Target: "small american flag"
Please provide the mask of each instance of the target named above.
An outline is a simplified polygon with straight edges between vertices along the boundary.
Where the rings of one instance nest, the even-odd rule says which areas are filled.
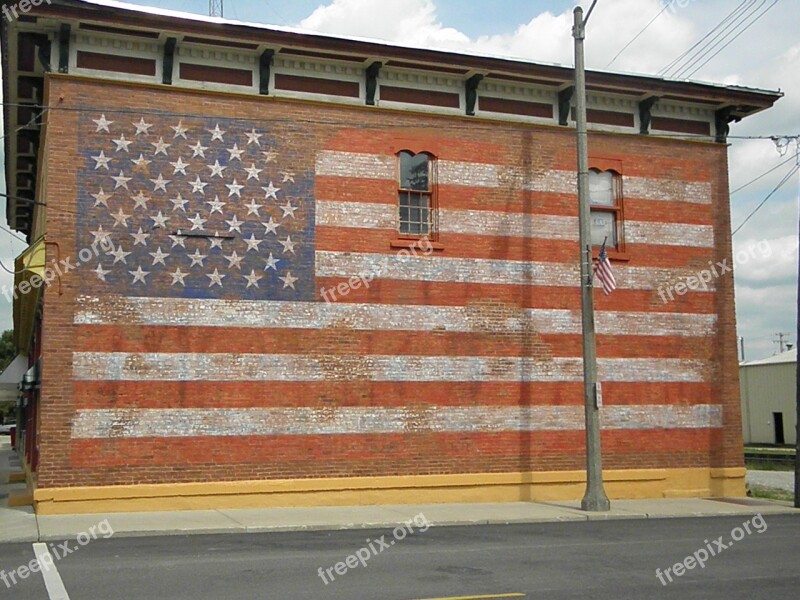
[[[602,285],[605,294],[609,295],[612,291],[616,289],[616,283],[613,274],[610,261],[606,249],[606,243],[604,241],[594,267],[594,273]]]

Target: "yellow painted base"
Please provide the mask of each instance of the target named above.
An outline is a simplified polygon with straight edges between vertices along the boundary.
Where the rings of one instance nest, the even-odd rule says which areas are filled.
[[[584,471],[554,471],[549,472],[468,474],[224,482],[35,489],[34,500],[37,513],[44,515],[90,513],[293,507],[401,504],[526,502],[577,500],[584,495],[586,478]],[[611,499],[634,499],[680,497],[739,497],[745,495],[745,468],[691,469],[660,469],[614,470],[604,472],[605,489]]]

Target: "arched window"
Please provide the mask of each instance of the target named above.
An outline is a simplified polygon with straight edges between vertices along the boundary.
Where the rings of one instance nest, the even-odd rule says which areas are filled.
[[[434,212],[434,158],[428,153],[415,154],[408,151],[401,151],[399,155],[398,218],[398,233],[403,236],[416,237],[431,236],[434,232],[435,217]]]
[[[622,206],[621,179],[619,174],[613,171],[602,171],[593,168],[589,172],[589,190],[591,221],[591,229],[592,245],[601,246],[605,241],[608,248],[622,250]]]

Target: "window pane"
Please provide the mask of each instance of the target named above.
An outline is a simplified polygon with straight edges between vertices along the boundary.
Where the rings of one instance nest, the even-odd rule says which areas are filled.
[[[412,155],[404,152],[400,154],[400,166],[401,176],[400,187],[404,189],[422,190],[425,191],[429,190],[429,165],[428,156],[425,154]]]
[[[609,172],[604,172],[600,173],[593,171],[589,171],[589,186],[590,204],[604,206],[615,206],[615,201],[613,187],[613,173]]]
[[[606,243],[607,247],[617,247],[617,232],[615,214],[610,212],[591,210],[591,232],[592,244],[596,246],[601,246],[607,237]]]
[[[409,208],[406,206],[401,205],[399,208],[399,214],[401,223],[402,222],[408,222],[409,220]]]

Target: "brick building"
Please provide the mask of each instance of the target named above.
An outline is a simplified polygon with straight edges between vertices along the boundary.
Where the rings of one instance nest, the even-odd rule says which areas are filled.
[[[22,444],[37,510],[42,513],[324,504],[575,499],[584,493],[584,450],[572,70],[562,67],[388,45],[145,9],[114,2],[54,0],[2,25],[8,225],[27,236],[32,246],[19,260],[14,296],[16,340],[38,377],[24,391]],[[607,240],[619,289],[609,296],[596,295],[599,371],[604,396],[602,441],[606,488],[612,498],[744,494],[732,275],[721,273],[702,289],[690,277],[731,259],[726,140],[729,123],[770,107],[781,93],[590,71],[588,78],[593,237]]]

